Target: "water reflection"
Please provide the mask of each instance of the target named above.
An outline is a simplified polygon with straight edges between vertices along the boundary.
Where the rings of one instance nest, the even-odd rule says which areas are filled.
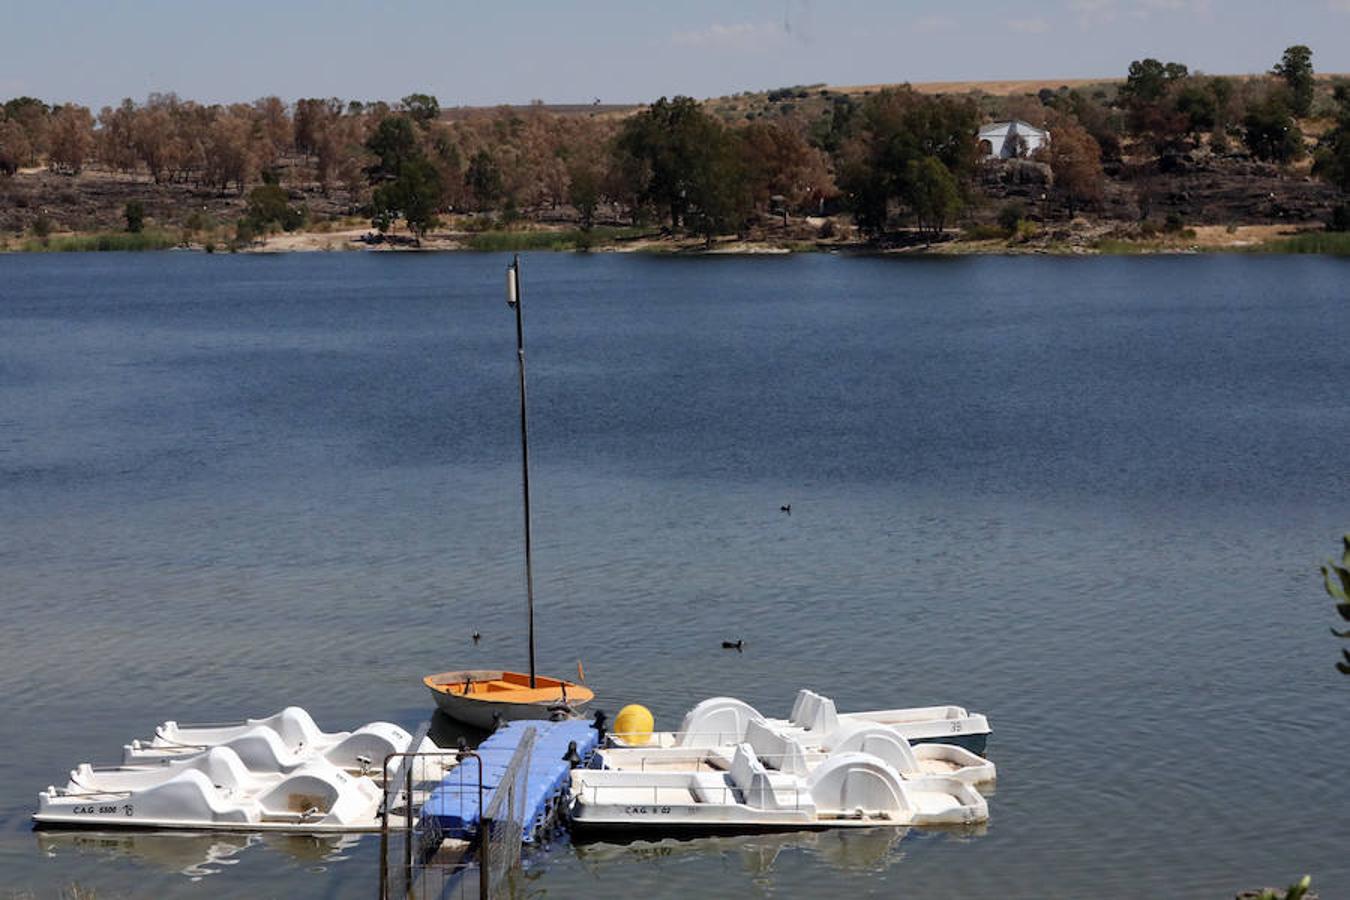
[[[361,835],[318,835],[239,833],[139,832],[130,831],[117,832],[43,830],[36,832],[38,848],[42,855],[51,859],[72,855],[92,855],[111,860],[132,860],[172,873],[178,873],[194,881],[220,873],[239,862],[238,856],[250,848],[258,846],[281,853],[300,863],[310,866],[347,859],[346,853],[360,843]]]
[[[771,874],[783,853],[802,852],[839,871],[859,873],[880,873],[902,860],[905,854],[897,849],[911,828],[882,827],[878,828],[855,828],[732,836],[715,836],[686,839],[640,840],[623,843],[591,842],[573,845],[575,854],[584,867],[599,867],[614,863],[666,861],[679,858],[716,855],[726,858],[738,858],[745,872],[755,878]],[[987,832],[984,825],[941,830],[945,834],[967,838],[979,837]]]

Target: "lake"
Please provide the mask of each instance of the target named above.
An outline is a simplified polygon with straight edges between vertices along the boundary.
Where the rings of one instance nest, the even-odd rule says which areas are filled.
[[[669,729],[697,699],[726,693],[783,716],[800,686],[835,697],[841,710],[954,702],[988,714],[999,778],[988,827],[977,834],[878,831],[573,846],[564,841],[529,859],[530,889],[558,896],[1219,897],[1311,873],[1324,898],[1350,895],[1350,679],[1336,673],[1335,612],[1316,571],[1350,528],[1350,261],[1308,257],[1007,258],[531,256],[524,257],[540,670],[567,675],[580,661],[605,710],[640,701]],[[75,884],[103,895],[369,897],[377,890],[378,840],[33,833],[36,794],[80,761],[115,762],[122,744],[165,719],[221,721],[302,704],[329,730],[383,718],[414,728],[432,709],[419,677],[451,668],[525,665],[513,316],[503,302],[504,255],[369,253],[243,256],[173,254],[0,255],[0,733],[0,871],[7,889],[49,895]]]

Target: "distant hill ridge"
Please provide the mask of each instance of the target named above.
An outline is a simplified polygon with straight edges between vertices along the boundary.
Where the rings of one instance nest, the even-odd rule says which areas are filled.
[[[1057,90],[1062,87],[1081,89],[1103,86],[1117,86],[1124,83],[1124,77],[1056,78],[1001,80],[977,80],[879,83],[856,85],[833,85],[825,83],[796,86],[811,91],[826,91],[832,94],[855,95],[902,87],[907,84],[915,91],[926,94],[960,94],[978,92],[992,96],[1009,96],[1021,94],[1035,94],[1044,89]],[[611,104],[594,102],[590,103],[552,103],[504,104],[493,106],[462,106],[446,108],[442,112],[442,119],[454,121],[487,111],[505,108],[518,112],[525,112],[534,109],[556,115],[573,116],[593,116],[621,118],[639,111],[649,105],[645,103]],[[710,97],[703,100],[706,105],[729,104],[739,98],[762,97],[783,89],[779,88]],[[1319,82],[1350,78],[1350,74],[1332,73],[1317,73]],[[1267,73],[1249,73],[1240,75],[1221,75],[1216,77],[1245,79],[1263,77]]]

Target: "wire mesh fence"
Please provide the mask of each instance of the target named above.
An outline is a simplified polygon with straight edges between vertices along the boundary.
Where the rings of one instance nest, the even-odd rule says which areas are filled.
[[[528,803],[529,770],[536,736],[535,728],[527,728],[504,770],[498,773],[474,751],[443,751],[396,754],[385,761],[385,811],[381,842],[381,868],[380,897],[384,900],[497,898],[514,896],[521,886],[518,877],[522,842],[531,812]],[[448,832],[437,817],[420,815],[423,806],[438,787],[466,796],[477,795],[476,809],[483,811],[475,828]]]
[[[530,810],[528,804],[528,785],[530,765],[537,731],[531,727],[525,729],[517,748],[500,779],[482,818],[479,863],[485,875],[486,899],[511,896],[514,888],[515,875],[519,868],[522,842]]]

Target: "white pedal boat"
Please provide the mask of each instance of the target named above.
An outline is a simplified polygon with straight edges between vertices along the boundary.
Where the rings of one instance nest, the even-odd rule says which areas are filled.
[[[867,723],[887,727],[913,744],[942,743],[960,746],[980,755],[984,752],[990,728],[987,717],[958,706],[941,706],[867,711],[839,714],[832,700],[808,690],[800,690],[788,719],[775,719],[764,716],[752,706],[733,697],[713,697],[700,702],[685,715],[678,731],[630,737],[620,734],[611,735],[611,742],[618,746],[699,747],[729,746],[744,741],[749,721],[759,721],[782,734],[801,734],[819,747],[819,739],[834,732],[843,724]]]
[[[309,759],[320,757],[349,772],[360,774],[378,772],[387,755],[409,751],[412,736],[399,726],[385,722],[372,722],[350,732],[325,733],[320,730],[306,711],[298,707],[288,707],[273,716],[220,725],[182,725],[170,720],[158,726],[152,739],[134,740],[123,748],[123,763],[129,765],[150,763],[197,754],[213,746],[230,746],[237,751],[247,767],[255,771],[291,771]]]
[[[369,777],[353,775],[318,757],[292,769],[263,773],[251,771],[230,747],[214,747],[193,756],[151,765],[96,768],[85,764],[72,771],[70,781],[64,788],[51,787],[39,794],[39,808],[33,820],[43,826],[59,825],[92,828],[144,828],[217,830],[325,832],[376,831],[380,826],[379,813],[384,791]]]
[[[767,770],[804,777],[831,758],[842,754],[863,752],[876,757],[894,768],[908,783],[936,775],[975,785],[996,780],[995,764],[960,746],[945,744],[912,744],[891,728],[864,720],[843,723],[817,741],[804,740],[810,732],[779,730],[761,720],[752,719],[747,723],[744,741]],[[722,746],[706,748],[678,747],[616,747],[599,750],[593,760],[593,768],[623,771],[670,772],[729,771],[737,747]]]
[[[954,779],[934,776],[908,784],[895,769],[870,754],[852,752],[835,755],[804,776],[768,772],[747,743],[736,747],[729,772],[622,771],[578,769],[573,771],[569,812],[573,827],[579,831],[622,828],[657,831],[731,831],[844,827],[961,825],[986,821],[989,815],[986,801],[974,788]]]

